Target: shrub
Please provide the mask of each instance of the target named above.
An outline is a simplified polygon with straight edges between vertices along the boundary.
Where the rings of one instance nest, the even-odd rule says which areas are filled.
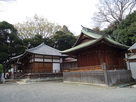
[[[0,75],[3,71],[3,66],[4,65],[0,64]]]

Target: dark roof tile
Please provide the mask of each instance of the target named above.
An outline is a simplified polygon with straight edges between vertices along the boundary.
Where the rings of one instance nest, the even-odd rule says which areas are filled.
[[[35,53],[36,54],[49,55],[59,56],[63,56],[60,52],[60,51],[56,49],[44,44],[45,43],[40,44],[39,46],[29,49],[26,50],[26,52]]]

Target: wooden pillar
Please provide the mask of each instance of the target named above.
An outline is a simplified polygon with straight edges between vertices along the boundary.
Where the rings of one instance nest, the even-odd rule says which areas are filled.
[[[35,54],[33,54],[33,74],[36,70],[35,67],[36,69],[35,64],[36,66],[35,61]]]

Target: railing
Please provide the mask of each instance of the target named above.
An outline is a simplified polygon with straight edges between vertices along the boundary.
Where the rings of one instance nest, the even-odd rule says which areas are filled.
[[[32,79],[35,78],[41,78],[39,79],[44,78],[50,78],[63,77],[63,73],[27,73],[19,77],[19,79],[28,78]]]
[[[62,70],[65,72],[78,71],[83,71],[96,70],[102,70],[102,66],[101,65],[97,65],[95,66],[90,66],[82,67],[70,68],[66,68]]]

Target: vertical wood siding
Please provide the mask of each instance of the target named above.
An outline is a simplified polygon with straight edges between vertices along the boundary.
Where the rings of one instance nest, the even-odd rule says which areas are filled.
[[[120,65],[124,66],[125,64],[125,59],[124,61],[125,56],[123,52],[126,50],[121,50],[121,49],[109,46],[105,44],[99,44],[99,45],[83,50],[78,52],[77,56],[78,62],[78,67],[89,66],[101,65],[102,63],[106,63],[108,65]]]
[[[53,63],[60,63],[60,57],[56,56],[49,56],[34,54],[29,54],[26,56],[25,57],[22,61],[23,65],[22,71],[24,72],[22,73],[52,73],[53,71]]]

